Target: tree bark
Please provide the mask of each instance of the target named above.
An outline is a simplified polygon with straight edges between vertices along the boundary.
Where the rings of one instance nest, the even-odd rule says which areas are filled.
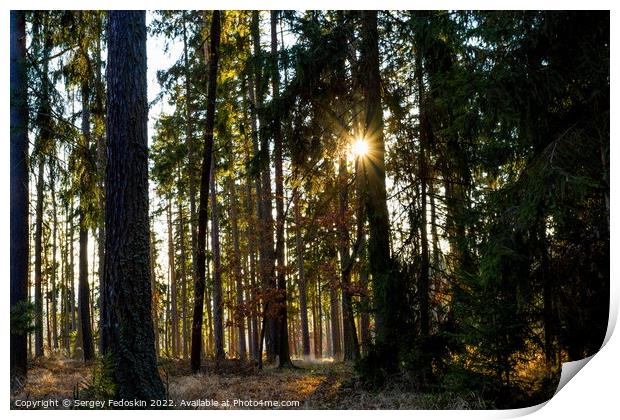
[[[422,65],[422,50],[420,46],[415,58],[417,78],[420,133],[419,138],[420,147],[418,163],[419,172],[418,176],[420,185],[420,207],[421,217],[419,230],[420,232],[420,249],[421,257],[420,274],[418,287],[418,291],[420,306],[420,334],[423,339],[428,337],[430,328],[429,285],[429,258],[427,224],[427,163],[426,152],[428,148],[429,134],[429,127],[427,118]]]
[[[213,146],[213,136],[217,75],[217,70],[219,55],[220,27],[220,11],[214,10],[211,21],[210,42],[208,66],[207,107],[207,117],[205,129],[205,139],[201,174],[200,195],[198,214],[198,230],[196,260],[197,264],[197,273],[194,291],[195,295],[192,329],[191,358],[191,366],[194,373],[200,369],[201,361],[202,331],[205,285],[206,243],[206,232],[208,212],[209,185]]]
[[[367,190],[366,208],[369,225],[368,249],[369,253],[370,271],[374,285],[373,286],[375,310],[376,340],[380,343],[395,344],[394,336],[397,332],[395,322],[396,311],[391,310],[394,284],[391,278],[390,237],[390,230],[385,178],[385,148],[383,134],[383,119],[382,115],[377,22],[377,11],[363,11],[362,15],[361,38],[361,60],[364,66],[362,83],[364,89],[366,105],[365,135],[369,148],[369,153],[372,157],[372,161],[364,161],[364,168],[368,186]]]
[[[187,34],[185,10],[183,13],[183,47],[185,95],[186,141],[189,169],[188,174],[189,186],[190,214],[190,227],[192,266],[192,276],[194,283],[196,282],[197,270],[197,236],[196,189],[196,175],[197,148],[193,133],[193,115],[191,105],[192,99],[190,95],[191,90]]]
[[[173,231],[172,210],[172,200],[169,198],[167,209],[168,233],[168,265],[170,276],[170,289],[171,341],[172,358],[177,358],[179,353],[179,332],[178,327],[179,323],[178,314],[177,289],[177,274],[175,260],[174,235]]]
[[[302,337],[302,353],[304,357],[308,357],[310,354],[310,341],[308,323],[307,294],[303,247],[303,240],[301,230],[301,218],[300,199],[299,186],[293,192],[295,227],[295,238],[298,275],[298,285],[300,293],[300,318]]]
[[[231,224],[233,247],[233,271],[236,288],[236,310],[235,323],[237,324],[238,340],[238,353],[240,358],[243,359],[247,358],[246,351],[245,332],[244,309],[244,297],[242,280],[238,220],[238,214],[235,182],[231,175],[228,178],[229,188],[230,210]]]
[[[343,346],[343,351],[342,355],[344,361],[353,361],[359,359],[359,345],[352,305],[353,301],[353,295],[351,289],[351,273],[357,252],[356,248],[350,253],[349,246],[350,238],[347,221],[348,199],[348,175],[345,158],[342,156],[339,163],[339,175],[338,179],[339,193],[339,200],[337,226],[339,238],[340,272],[342,291]]]
[[[10,18],[10,205],[10,301],[12,318],[25,315],[28,296],[29,225],[28,216],[29,185],[28,162],[28,116],[26,50],[25,11],[10,11]],[[25,328],[16,328],[11,324],[10,339],[10,369],[12,378],[23,377],[27,375],[27,333]]]
[[[55,163],[50,161],[50,184],[52,207],[52,231],[51,284],[51,325],[52,345],[55,350],[59,348],[58,341],[58,331],[57,308],[57,277],[58,259],[56,258],[57,250],[58,220],[56,196],[56,176]]]
[[[224,331],[223,320],[224,316],[222,283],[221,274],[221,258],[219,224],[219,212],[217,203],[214,160],[211,164],[212,167],[210,185],[211,193],[211,236],[213,256],[213,296],[214,328],[215,352],[216,359],[223,359],[225,355],[224,350]]]
[[[84,172],[80,179],[80,199],[79,222],[79,266],[78,289],[79,335],[82,340],[82,348],[84,360],[89,361],[94,358],[94,348],[90,312],[90,288],[88,280],[88,228],[86,222],[86,214],[88,210],[87,200],[88,178],[89,174],[86,173],[88,169],[88,158],[91,130],[90,132],[90,88],[88,80],[83,80],[81,89],[82,97],[82,127],[83,143],[81,144],[82,162]]]
[[[44,355],[43,344],[43,312],[42,289],[42,232],[43,226],[44,196],[44,163],[43,156],[39,156],[37,183],[37,194],[35,224],[34,249],[35,262],[34,260],[34,289],[35,343],[35,357],[41,357]],[[41,140],[38,145],[41,145]]]
[[[109,15],[107,77],[108,92],[107,137],[106,212],[105,284],[106,298],[110,309],[107,314],[106,329],[109,335],[110,353],[114,364],[113,379],[116,385],[116,398],[135,399],[149,403],[151,399],[164,399],[165,390],[157,369],[151,306],[152,302],[150,278],[149,230],[148,155],[147,124],[148,116],[146,62],[146,17],[144,11],[111,11]]]
[[[284,238],[284,188],[283,165],[283,144],[279,113],[279,75],[277,43],[277,11],[271,10],[271,42],[272,66],[272,87],[273,115],[274,153],[276,196],[276,241],[277,279],[278,302],[277,306],[278,314],[277,322],[278,328],[278,363],[279,367],[291,366],[288,332],[287,298],[286,283],[286,266],[284,250],[285,243]]]
[[[187,359],[188,355],[188,342],[187,307],[188,303],[187,296],[187,281],[186,262],[185,229],[185,221],[183,205],[180,193],[178,197],[179,229],[180,253],[180,264],[181,268],[180,272],[181,292],[181,315],[182,337],[182,351],[183,359]]]
[[[260,148],[258,163],[260,174],[261,189],[259,197],[260,203],[259,211],[260,261],[260,273],[262,282],[263,314],[269,319],[265,322],[265,331],[260,331],[264,337],[267,356],[267,360],[272,363],[275,359],[277,348],[277,308],[275,308],[274,291],[276,287],[274,241],[273,236],[274,226],[272,212],[272,198],[270,160],[269,139],[265,128],[268,123],[264,114],[263,101],[266,85],[263,80],[262,67],[258,62],[254,67],[255,98],[254,102],[260,124],[259,142]],[[259,15],[258,11],[252,11],[251,34],[253,45],[254,57],[258,58],[262,56],[260,44]],[[262,339],[259,347],[262,354]]]

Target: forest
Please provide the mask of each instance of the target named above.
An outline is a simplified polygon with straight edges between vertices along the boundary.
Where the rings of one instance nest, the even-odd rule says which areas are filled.
[[[609,314],[610,242],[610,15],[608,11],[431,11],[364,10],[52,11],[10,12],[10,348],[11,408],[117,408],[488,409],[528,407],[549,400],[556,390],[562,363],[594,355],[603,343]]]

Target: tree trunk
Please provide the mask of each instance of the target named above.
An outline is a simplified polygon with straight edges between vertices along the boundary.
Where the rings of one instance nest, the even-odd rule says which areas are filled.
[[[195,284],[197,275],[197,229],[196,225],[197,221],[196,206],[196,176],[197,148],[193,133],[193,117],[191,105],[191,96],[189,62],[186,21],[185,11],[183,11],[183,48],[185,93],[186,141],[188,156],[189,172],[188,170],[189,189],[190,213],[189,217],[190,221],[190,227],[192,266],[192,277]]]
[[[252,359],[257,359],[258,355],[258,330],[257,307],[258,297],[256,281],[256,261],[255,257],[256,243],[256,239],[254,227],[255,220],[253,217],[254,208],[250,180],[249,178],[246,183],[247,205],[247,216],[248,220],[247,229],[248,254],[249,260],[249,298],[250,302],[249,315],[249,325],[251,332],[249,339],[250,345],[250,351]]]
[[[104,183],[106,170],[106,142],[105,133],[101,131],[96,138],[97,154],[97,158],[96,165],[99,183],[98,200],[99,213],[97,242],[98,250],[98,264],[99,296],[99,327],[100,331],[99,336],[99,346],[100,354],[105,354],[108,349],[108,344],[105,340],[107,335],[102,333],[103,329],[103,322],[106,318],[107,304],[105,300],[105,285],[103,284],[105,255],[105,187]],[[102,65],[101,52],[101,43],[103,30],[102,25],[103,17],[98,16],[98,26],[95,77],[95,109],[96,123],[102,125],[105,129],[105,88],[101,72]]]
[[[91,361],[94,357],[94,347],[91,327],[90,306],[90,292],[88,278],[88,230],[86,227],[85,216],[82,209],[80,215],[79,246],[79,269],[78,292],[78,309],[79,315],[78,330],[78,334],[81,338],[82,344],[83,357],[85,361]]]
[[[378,343],[394,345],[396,341],[395,311],[390,310],[394,295],[393,291],[394,285],[391,276],[390,239],[390,230],[385,179],[385,148],[383,134],[383,124],[381,100],[377,22],[377,11],[363,11],[362,15],[361,38],[361,60],[365,67],[363,82],[366,104],[365,138],[368,142],[369,153],[372,157],[372,164],[363,161],[368,186],[367,191],[366,208],[369,226],[368,252],[369,250],[370,273],[374,283],[373,287],[375,308],[376,339]]]
[[[82,340],[82,348],[84,360],[89,361],[94,358],[94,347],[91,327],[90,306],[90,291],[88,279],[88,228],[86,222],[86,214],[88,207],[86,202],[87,190],[90,186],[87,183],[87,175],[83,174],[80,180],[80,200],[79,223],[79,270],[78,289],[79,335]],[[82,95],[82,126],[83,144],[81,144],[83,156],[82,164],[86,169],[88,166],[88,155],[90,140],[90,109],[89,111],[90,89],[89,82],[84,80],[81,87]]]
[[[333,360],[340,360],[342,356],[340,316],[337,281],[334,272],[334,276],[330,281],[329,287],[330,307],[330,323],[329,325],[331,333],[330,335],[331,339],[331,348]]]
[[[172,202],[170,198],[168,201],[167,213],[168,229],[168,265],[170,276],[170,294],[171,316],[171,342],[172,357],[177,359],[179,351],[178,311],[177,294],[177,274],[175,260],[174,238],[172,216]]]
[[[219,55],[220,25],[220,11],[214,10],[211,21],[210,42],[208,66],[207,117],[205,131],[205,139],[201,174],[197,245],[196,259],[197,263],[197,274],[194,292],[195,296],[192,329],[191,360],[191,366],[194,373],[200,369],[201,362],[202,328],[205,285],[206,243],[206,232],[208,213],[208,198],[213,146],[213,135],[217,77],[217,70]]]
[[[182,351],[183,359],[187,359],[188,355],[188,350],[187,307],[188,303],[187,296],[187,277],[186,268],[185,223],[183,205],[181,196],[179,193],[178,200],[179,225],[180,257],[181,275],[180,279],[181,285],[181,313],[182,335]]]
[[[10,11],[10,18],[10,301],[12,317],[23,316],[26,310],[28,295],[29,226],[28,215],[29,185],[28,162],[28,115],[26,49],[25,11]],[[28,337],[26,328],[15,328],[12,324],[10,334],[10,363],[11,377],[25,377],[27,372],[27,343]]]
[[[155,252],[155,234],[152,226],[150,227],[149,256],[151,262],[150,267],[150,276],[151,292],[152,308],[151,312],[153,320],[153,327],[156,355],[158,358],[160,354],[159,331],[158,306],[159,299],[159,295],[157,287],[157,282],[155,270],[156,261]]]
[[[256,89],[255,100],[255,106],[261,127],[259,138],[260,145],[259,162],[261,186],[259,222],[260,236],[260,269],[263,291],[263,314],[268,317],[264,332],[267,360],[272,363],[275,359],[277,348],[277,310],[274,299],[276,285],[275,272],[275,254],[274,250],[272,205],[271,198],[272,194],[271,183],[269,140],[266,129],[268,122],[265,117],[265,111],[263,107],[263,100],[266,83],[263,83],[261,66],[257,64],[254,68],[254,81]],[[252,11],[251,32],[253,42],[254,56],[257,57],[262,54],[260,46],[259,15],[258,11]]]
[[[302,337],[302,353],[304,357],[308,357],[310,354],[310,342],[308,324],[307,296],[303,249],[301,226],[301,220],[300,199],[299,186],[297,186],[293,193],[295,225],[295,238],[298,275],[298,283],[300,295],[300,318]]]
[[[51,325],[52,345],[54,350],[58,349],[58,331],[57,308],[57,277],[58,259],[56,258],[57,250],[58,221],[56,195],[56,176],[55,163],[50,161],[50,184],[52,207],[52,236],[51,279]]]
[[[277,321],[278,329],[278,363],[279,367],[291,366],[288,333],[286,275],[286,267],[284,249],[285,244],[284,237],[284,191],[282,135],[278,108],[279,92],[279,71],[277,53],[277,11],[271,10],[271,42],[272,66],[272,92],[273,110],[274,156],[276,193],[276,243],[277,279],[278,301],[277,305],[278,315]]]
[[[424,88],[422,64],[422,49],[419,48],[415,58],[417,78],[418,91],[419,123],[420,127],[419,146],[420,148],[418,161],[420,190],[420,207],[421,217],[419,230],[420,232],[420,243],[421,261],[418,291],[420,306],[420,332],[422,339],[428,338],[430,326],[429,287],[429,258],[428,245],[427,222],[427,163],[426,152],[428,148],[429,134],[429,127],[426,112],[426,106]]]
[[[351,273],[354,261],[356,257],[357,249],[353,249],[353,256],[349,250],[349,246],[350,238],[347,221],[348,199],[348,175],[344,155],[339,160],[339,174],[338,178],[339,198],[337,225],[337,229],[339,233],[340,272],[342,291],[343,347],[343,351],[342,356],[344,361],[353,361],[359,359],[359,347],[352,304],[353,298],[351,287]]]
[[[231,225],[233,245],[233,272],[236,288],[236,312],[235,321],[238,331],[238,352],[241,359],[247,358],[246,351],[245,332],[244,309],[244,303],[240,252],[237,205],[236,190],[235,183],[231,175],[228,178],[229,188],[230,210]]]
[[[213,300],[214,322],[215,355],[217,359],[223,359],[225,355],[224,350],[224,329],[223,325],[224,311],[221,272],[221,255],[219,235],[219,212],[217,203],[214,160],[211,164],[212,167],[210,185],[211,193],[211,226],[212,224],[211,236],[213,256]]]
[[[157,370],[151,305],[152,301],[150,281],[149,234],[148,151],[147,128],[148,112],[146,66],[146,17],[144,11],[113,11],[109,13],[107,75],[108,95],[107,134],[106,218],[105,281],[109,309],[105,325],[109,336],[108,342],[114,365],[113,378],[116,385],[116,398],[135,399],[149,403],[151,399],[162,400],[165,396],[165,390]]]
[[[42,236],[43,222],[44,200],[44,163],[43,156],[39,156],[37,183],[37,193],[35,226],[34,249],[35,259],[34,266],[34,294],[35,338],[35,357],[41,357],[44,355],[43,344],[43,313],[42,290]]]

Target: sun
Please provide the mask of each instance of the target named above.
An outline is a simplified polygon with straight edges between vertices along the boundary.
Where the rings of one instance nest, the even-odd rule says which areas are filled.
[[[363,157],[367,155],[369,150],[369,146],[367,141],[364,139],[359,138],[361,139],[356,139],[353,143],[351,147],[352,154],[356,157]]]

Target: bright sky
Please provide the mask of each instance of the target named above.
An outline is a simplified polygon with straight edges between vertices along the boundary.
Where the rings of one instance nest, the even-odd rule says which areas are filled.
[[[168,40],[168,53],[165,52],[165,39],[160,36],[153,36],[149,34],[147,40],[147,91],[149,104],[153,101],[160,92],[161,89],[157,81],[157,71],[168,69],[182,55],[182,43],[177,40]],[[166,96],[149,110],[148,134],[149,138],[149,147],[152,143],[152,138],[155,132],[154,126],[162,113],[171,114],[174,112],[174,108],[168,104],[168,98]],[[167,228],[165,216],[163,215],[154,219],[154,230],[157,240],[162,240],[167,241]],[[166,249],[166,245],[158,247],[160,251],[158,261],[162,269],[166,270],[168,266],[166,253],[161,251]],[[153,183],[151,182],[150,197],[151,213],[158,203]],[[147,11],[147,28],[154,19],[154,11]]]

